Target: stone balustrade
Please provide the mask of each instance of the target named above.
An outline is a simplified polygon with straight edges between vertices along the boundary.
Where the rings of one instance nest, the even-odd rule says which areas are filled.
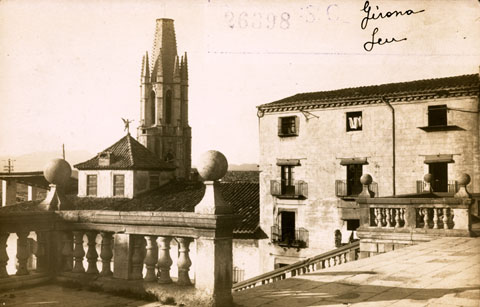
[[[466,188],[470,180],[469,176],[465,174],[458,179],[459,191],[452,197],[442,197],[430,191],[426,194],[422,194],[377,198],[365,197],[357,199],[360,212],[360,226],[357,230],[357,234],[360,239],[360,245],[361,257],[369,256],[399,248],[404,246],[427,241],[444,236],[472,236],[470,214],[471,207],[474,202]],[[430,177],[426,174],[425,178]]]
[[[205,180],[206,187],[204,196],[193,212],[177,212],[70,210],[71,206],[60,188],[51,190],[49,196],[33,211],[0,211],[0,290],[55,279],[59,281],[72,281],[91,286],[97,286],[107,290],[152,293],[160,300],[165,299],[190,306],[232,306],[232,238],[235,221],[230,205],[223,200],[216,181],[225,175],[228,165],[226,158],[220,152],[208,151],[201,158],[199,173]],[[8,258],[7,241],[12,232],[18,236],[16,247],[17,268],[15,276],[8,274],[7,267]],[[45,170],[47,181],[60,185],[62,172],[66,174],[69,168],[57,160]],[[36,247],[34,251],[37,262],[36,271],[29,271],[27,265],[29,254],[27,240],[30,233],[36,233]],[[171,275],[173,262],[171,255],[172,244],[177,247],[173,252],[176,257],[177,277]],[[192,268],[192,253],[198,265]]]
[[[359,242],[354,242],[331,251],[297,262],[275,270],[249,279],[235,284],[232,289],[235,291],[239,291],[255,287],[261,285],[268,284],[288,278],[297,276],[349,262],[357,260],[359,252]]]

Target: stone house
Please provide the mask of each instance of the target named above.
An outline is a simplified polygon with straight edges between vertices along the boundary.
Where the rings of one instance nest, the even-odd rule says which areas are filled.
[[[355,201],[362,188],[359,180],[362,174],[370,174],[374,181],[370,186],[376,197],[422,192],[424,187],[423,176],[430,172],[434,177],[433,188],[435,192],[453,195],[456,189],[456,179],[463,173],[470,173],[472,180],[469,190],[476,194],[480,192],[479,105],[479,74],[450,77],[299,94],[276,101],[258,106],[260,140],[260,226],[270,237],[259,242],[262,271],[267,271],[328,251],[356,237],[355,230],[359,225],[358,206]]]
[[[74,165],[79,170],[78,177],[78,197],[98,197],[103,198],[108,197],[127,198],[131,198],[145,192],[159,187],[167,183],[175,177],[175,167],[170,163],[161,160],[150,151],[128,134],[111,146],[101,152],[90,160]]]

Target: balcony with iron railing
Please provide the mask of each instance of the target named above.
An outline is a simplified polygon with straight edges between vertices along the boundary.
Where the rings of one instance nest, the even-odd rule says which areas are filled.
[[[271,242],[278,245],[282,247],[303,248],[308,248],[309,233],[307,229],[303,228],[282,228],[277,225],[271,226]]]
[[[458,181],[454,180],[449,180],[447,184],[447,191],[435,191],[435,192],[451,194],[455,194],[458,190]],[[416,193],[421,193],[425,192],[430,185],[424,180],[417,180],[416,183]]]
[[[360,194],[361,190],[361,183],[359,183],[359,189],[355,189],[349,186],[346,180],[336,180],[335,183],[335,193],[337,197],[346,198],[354,198],[358,196]],[[375,197],[378,195],[378,185],[376,182],[372,182],[369,186],[369,190],[373,192]]]
[[[307,182],[300,180],[296,180],[288,184],[283,180],[270,180],[271,195],[280,198],[289,198],[304,199],[308,197],[308,186]]]

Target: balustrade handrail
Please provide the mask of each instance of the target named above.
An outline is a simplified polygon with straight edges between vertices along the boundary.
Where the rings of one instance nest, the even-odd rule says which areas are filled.
[[[344,254],[349,251],[359,250],[359,241],[351,243],[336,249],[329,251],[313,257],[308,258],[286,266],[254,277],[241,282],[235,284],[232,288],[233,291],[237,291],[253,286],[259,282],[264,280],[273,279],[281,276],[289,272],[303,268],[316,263],[339,255]]]

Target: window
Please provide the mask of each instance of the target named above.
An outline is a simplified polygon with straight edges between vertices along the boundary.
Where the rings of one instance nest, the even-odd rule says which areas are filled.
[[[172,94],[170,90],[169,89],[166,93],[165,104],[165,120],[167,124],[171,124],[172,118]]]
[[[114,181],[113,194],[115,196],[124,196],[124,186],[125,188],[124,181],[124,175],[114,175],[113,180]]]
[[[290,116],[288,117],[279,117],[278,120],[278,135],[281,136],[298,136],[299,126],[299,120],[297,116]]]
[[[428,109],[428,126],[447,126],[447,109],[446,105],[438,105],[436,106],[429,106]]]
[[[294,174],[294,166],[286,165],[282,166],[281,167],[281,194],[284,195],[294,195],[295,193]]]
[[[430,163],[429,166],[429,173],[433,175],[433,180],[431,184],[434,192],[448,192],[448,165],[445,161],[440,163]]]
[[[150,96],[150,107],[149,111],[150,113],[149,119],[150,119],[149,123],[146,124],[149,125],[155,125],[156,113],[156,96],[154,91],[151,91]]]
[[[350,165],[346,165],[347,169],[347,195],[351,196],[352,195],[357,195],[361,193],[363,186],[360,181],[360,177],[362,176],[362,164],[348,164]]]
[[[362,129],[362,113],[361,111],[359,112],[347,112],[346,115],[346,131],[361,131]]]
[[[286,244],[291,244],[296,240],[295,231],[295,212],[286,211],[282,211],[281,213],[280,211],[281,229],[281,241]]]
[[[87,196],[96,196],[97,194],[97,175],[87,175]]]

